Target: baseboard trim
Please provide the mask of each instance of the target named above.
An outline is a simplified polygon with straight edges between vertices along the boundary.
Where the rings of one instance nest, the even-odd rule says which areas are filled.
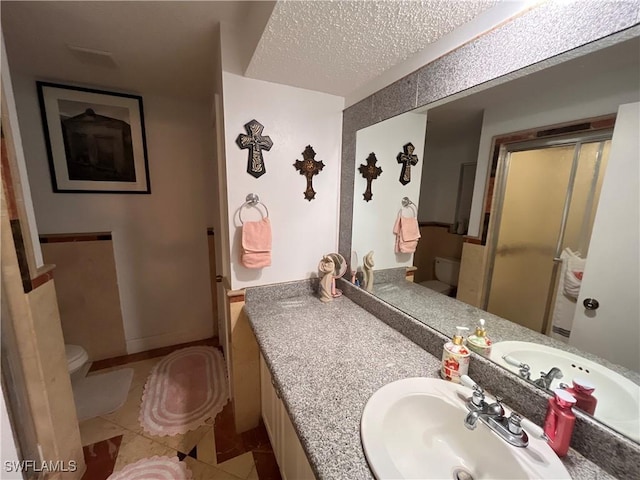
[[[133,354],[173,345],[185,343],[210,338],[213,334],[213,325],[207,325],[206,328],[202,328],[195,330],[182,331],[140,338],[136,339],[126,340],[126,349],[128,354]]]
[[[119,366],[134,362],[167,355],[177,350],[188,347],[205,345],[210,346],[219,347],[218,337],[211,337],[205,339],[163,347],[145,351],[116,357],[92,362],[89,372]]]

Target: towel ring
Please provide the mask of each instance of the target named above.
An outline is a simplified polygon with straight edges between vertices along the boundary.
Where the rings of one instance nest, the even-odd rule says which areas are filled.
[[[242,209],[246,207],[257,207],[257,205],[261,205],[264,208],[266,215],[264,218],[269,218],[269,213],[268,209],[265,204],[261,202],[257,194],[251,193],[246,196],[246,200],[241,206],[239,210],[239,217],[241,224],[245,224],[242,218]]]
[[[416,217],[417,217],[418,210],[417,212],[417,206],[407,197],[403,197],[402,202],[401,200],[402,206],[402,208],[408,208],[412,208]],[[403,209],[401,209],[399,213],[401,214]]]

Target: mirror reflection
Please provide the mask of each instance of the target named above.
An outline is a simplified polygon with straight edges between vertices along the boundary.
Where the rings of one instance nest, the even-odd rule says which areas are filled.
[[[640,317],[638,188],[640,91],[640,40],[636,38],[434,108],[421,108],[358,131],[355,168],[374,152],[383,171],[374,188],[374,199],[364,203],[365,180],[355,175],[352,248],[359,255],[374,250],[376,257],[376,284],[372,293],[450,337],[458,324],[469,327],[473,333],[480,318],[487,319],[486,335],[493,343],[491,352],[484,352],[493,361],[542,388],[567,388],[584,399],[579,407],[634,440],[640,442]],[[398,218],[413,215],[401,202],[405,196],[415,203],[420,237],[414,253],[397,252],[394,230]],[[418,160],[406,185],[399,182],[401,167],[395,158],[407,142],[413,143]]]

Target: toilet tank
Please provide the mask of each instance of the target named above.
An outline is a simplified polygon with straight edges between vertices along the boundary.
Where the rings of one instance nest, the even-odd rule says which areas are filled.
[[[435,275],[438,280],[452,286],[457,286],[460,266],[460,260],[446,257],[435,257]]]

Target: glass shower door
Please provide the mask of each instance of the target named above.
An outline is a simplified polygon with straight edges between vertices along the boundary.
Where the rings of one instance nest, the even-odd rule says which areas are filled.
[[[501,205],[493,234],[496,238],[493,253],[493,264],[488,285],[487,310],[533,330],[544,333],[549,306],[556,282],[557,257],[566,246],[586,256],[601,183],[608,142],[574,143],[570,144],[510,152],[505,159]]]

